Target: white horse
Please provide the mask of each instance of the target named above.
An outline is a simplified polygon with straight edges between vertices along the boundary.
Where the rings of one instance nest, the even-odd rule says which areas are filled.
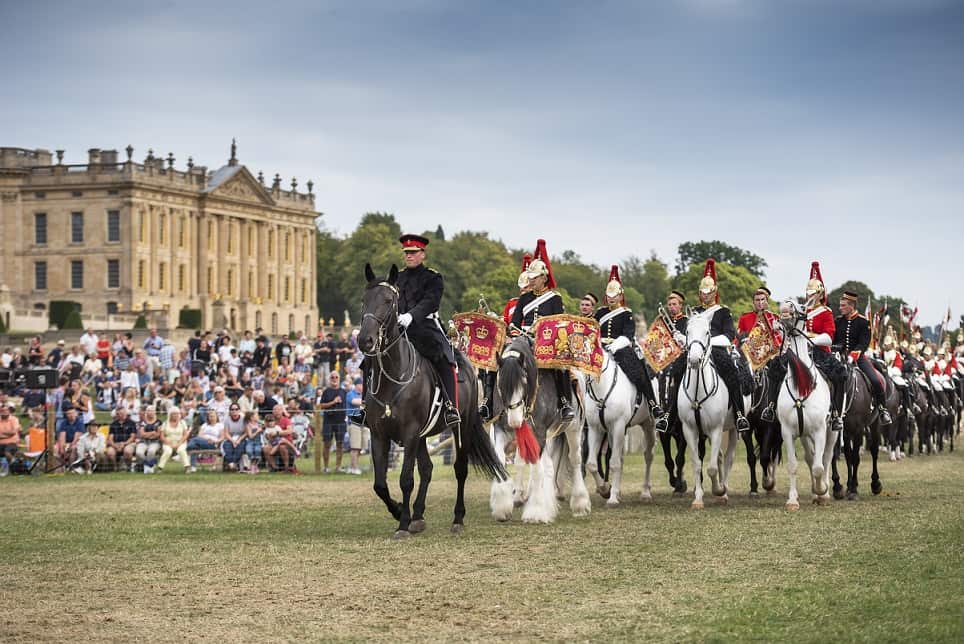
[[[707,473],[711,481],[713,494],[718,496],[721,504],[728,503],[728,477],[733,461],[737,439],[731,435],[727,443],[725,457],[721,452],[722,443],[729,405],[729,392],[710,360],[710,320],[701,314],[691,312],[688,322],[686,343],[686,369],[677,397],[678,411],[692,463],[694,482],[694,499],[690,507],[697,509],[703,509],[702,461],[699,456],[699,442],[702,435],[710,438],[710,452],[707,465]]]
[[[786,509],[794,512],[800,507],[797,489],[797,459],[794,440],[799,436],[810,471],[813,502],[821,505],[829,503],[831,464],[837,433],[829,429],[828,420],[831,404],[830,386],[816,369],[810,351],[810,342],[805,331],[806,315],[803,308],[788,299],[780,305],[781,322],[786,330],[783,351],[788,357],[787,375],[778,395],[777,412],[786,451],[789,491]]]
[[[512,486],[494,481],[490,494],[490,507],[493,517],[501,521],[509,520],[515,503],[524,503],[522,521],[529,523],[552,523],[558,514],[558,499],[569,495],[571,510],[574,516],[588,516],[591,511],[591,502],[581,472],[581,428],[584,420],[582,404],[574,405],[575,419],[565,423],[559,421],[554,379],[550,371],[537,369],[528,339],[521,337],[515,339],[502,354],[497,380],[499,395],[505,408],[505,422],[502,430],[517,432],[525,422],[529,424],[540,446],[540,455],[529,471],[528,481],[522,474],[518,450],[516,479]],[[497,450],[501,439],[504,454],[505,437],[495,436]]]
[[[640,497],[641,501],[652,501],[651,472],[654,445],[656,441],[653,419],[646,404],[636,405],[637,389],[619,366],[607,349],[599,377],[587,376],[584,397],[588,430],[588,459],[585,467],[595,480],[597,491],[602,497],[607,499],[607,507],[617,507],[620,501],[622,467],[626,432],[630,426],[640,426],[643,433],[643,449],[645,461],[645,478]],[[609,465],[611,482],[607,483],[600,474],[596,457],[606,437],[613,452]]]

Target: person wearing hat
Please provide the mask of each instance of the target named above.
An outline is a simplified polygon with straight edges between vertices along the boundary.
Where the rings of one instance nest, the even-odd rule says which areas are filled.
[[[892,424],[892,419],[886,407],[886,377],[878,371],[866,354],[871,340],[871,333],[869,320],[857,311],[858,295],[851,291],[844,291],[839,301],[840,316],[835,319],[835,330],[833,344],[844,356],[856,354],[856,364],[870,381],[876,406],[879,412],[882,426]]]
[[[710,345],[713,362],[721,378],[727,386],[730,400],[736,412],[736,429],[741,432],[749,430],[749,424],[745,416],[743,395],[741,390],[738,368],[730,354],[736,334],[730,309],[720,304],[720,300],[715,268],[715,260],[711,258],[706,261],[704,275],[699,284],[699,294],[700,305],[694,310],[710,319]]]
[[[671,428],[675,428],[679,423],[677,403],[678,388],[682,380],[685,367],[685,353],[682,353],[675,361],[663,369],[659,376],[661,392],[667,404],[667,418],[656,420],[655,429],[660,432],[664,432]],[[666,299],[666,312],[673,325],[671,329],[674,339],[679,346],[685,347],[688,318],[683,310],[685,303],[685,296],[680,290],[671,290]]]
[[[760,285],[753,294],[753,310],[741,315],[737,324],[738,345],[744,341],[758,322],[762,318],[773,333],[774,341],[778,347],[782,341],[782,331],[779,324],[779,317],[770,311],[769,306],[771,295],[770,289],[764,285]],[[778,391],[785,375],[785,368],[778,367],[767,370],[769,382],[767,391],[770,396],[769,403],[764,409],[761,418],[764,422],[773,422],[775,418],[775,410],[776,396],[774,392]],[[772,359],[768,364],[776,365]]]
[[[458,409],[456,362],[454,352],[441,326],[438,313],[444,289],[443,275],[424,264],[429,239],[413,234],[404,234],[399,239],[404,254],[405,268],[399,273],[396,285],[399,293],[398,304],[398,323],[407,333],[409,339],[421,355],[431,362],[440,377],[446,397],[444,409],[444,421],[447,426],[454,427],[460,424],[461,420]]]
[[[612,354],[617,363],[638,391],[644,395],[652,417],[658,422],[667,423],[664,412],[659,406],[649,377],[644,364],[637,356],[633,348],[635,344],[635,321],[631,309],[625,305],[625,295],[617,265],[612,265],[609,279],[605,292],[606,305],[597,310],[594,317],[599,322],[601,342]]]
[[[510,327],[510,333],[517,335],[521,332],[530,330],[537,318],[564,313],[562,297],[554,291],[555,281],[551,271],[545,240],[539,238],[534,256],[525,273],[528,291],[521,295],[515,309]],[[572,394],[571,382],[566,369],[554,369],[556,390],[558,395],[558,407],[562,421],[569,421],[575,417],[569,400]]]

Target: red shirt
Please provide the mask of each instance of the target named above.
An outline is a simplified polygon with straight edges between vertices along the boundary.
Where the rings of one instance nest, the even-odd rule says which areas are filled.
[[[96,349],[98,358],[105,362],[109,358],[110,354],[111,342],[105,337],[100,337],[96,345]]]
[[[806,330],[815,335],[826,333],[832,340],[835,333],[835,323],[833,315],[830,309],[824,305],[807,311]],[[826,352],[831,352],[830,346],[819,346],[818,348]]]
[[[756,324],[758,317],[756,311],[752,311],[741,315],[738,321],[737,330],[738,334],[748,334]],[[778,324],[778,317],[770,311],[766,310],[762,313],[773,333],[775,343],[778,347],[782,341],[782,335],[779,331]]]
[[[514,312],[519,298],[517,297],[509,300],[506,305],[503,312],[503,320],[507,326],[511,323]]]

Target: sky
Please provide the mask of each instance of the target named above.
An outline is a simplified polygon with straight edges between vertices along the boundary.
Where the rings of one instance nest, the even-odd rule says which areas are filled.
[[[329,229],[347,236],[365,211],[393,212],[405,230],[483,230],[514,248],[530,248],[540,236],[554,255],[569,249],[601,267],[654,251],[672,268],[680,242],[715,238],[762,255],[769,263],[766,279],[776,298],[802,294],[812,259],[820,260],[829,290],[851,278],[920,306],[922,325],[938,323],[950,306],[954,326],[964,307],[964,4],[946,0],[805,0],[501,1],[413,0],[270,2],[0,0],[0,55],[5,62],[0,94],[0,146],[66,150],[65,162],[84,163],[87,148],[134,148],[137,160],[149,149],[214,169],[226,162],[232,137],[238,140],[238,158],[255,173],[315,182],[316,205]]]

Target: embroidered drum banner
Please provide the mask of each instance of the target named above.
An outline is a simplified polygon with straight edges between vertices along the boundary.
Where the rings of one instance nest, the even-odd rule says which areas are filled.
[[[537,366],[541,368],[575,368],[597,377],[601,372],[604,356],[600,340],[599,323],[594,319],[568,314],[560,314],[539,318],[533,326],[534,345],[533,351]]]
[[[458,348],[463,351],[470,362],[478,368],[493,371],[498,371],[497,354],[502,348],[506,333],[506,326],[502,319],[475,312],[454,314],[452,318],[458,334],[457,343]]]
[[[642,351],[647,362],[654,371],[661,372],[678,358],[684,350],[674,339],[674,335],[662,317],[657,317],[642,343]]]
[[[754,371],[763,367],[771,359],[780,353],[780,346],[765,317],[759,317],[741,345],[741,349]]]

